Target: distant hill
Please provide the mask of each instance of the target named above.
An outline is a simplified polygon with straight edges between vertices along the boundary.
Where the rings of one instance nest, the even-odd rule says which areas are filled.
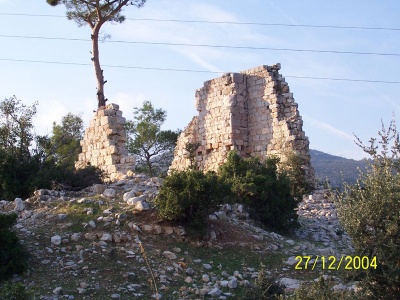
[[[338,156],[331,155],[317,150],[310,149],[311,161],[312,166],[314,167],[316,176],[319,181],[323,181],[327,178],[329,179],[331,187],[341,187],[344,179],[344,181],[350,184],[354,184],[359,176],[358,168],[364,170],[366,166],[366,162],[362,160],[347,159],[342,157]]]

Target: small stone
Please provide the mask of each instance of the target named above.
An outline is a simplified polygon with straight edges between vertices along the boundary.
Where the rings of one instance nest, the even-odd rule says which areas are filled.
[[[169,259],[176,259],[177,257],[175,253],[168,251],[164,251],[163,253],[164,257],[168,258]]]
[[[94,184],[90,189],[92,192],[97,194],[101,194],[106,190],[106,186],[101,184]]]
[[[150,207],[148,203],[143,201],[144,202],[140,201],[137,201],[139,202],[136,202],[134,209],[138,211],[143,211],[150,210]]]
[[[50,263],[50,260],[44,259],[46,260],[42,260],[41,263],[41,264],[45,265]]]
[[[210,280],[210,279],[209,275],[205,274],[203,274],[202,277],[202,281],[207,282],[211,281]]]
[[[295,259],[297,258],[294,256],[290,256],[286,262],[284,263],[287,265],[291,265],[289,266],[293,265],[299,261]]]
[[[209,264],[203,264],[203,268],[207,270],[211,270],[212,268],[213,267]]]
[[[290,240],[286,240],[286,243],[292,246],[296,244],[295,243],[294,241],[289,239]]]
[[[123,221],[127,219],[127,215],[124,213],[119,213],[121,214],[117,214],[116,216],[118,220]]]
[[[103,196],[104,196],[108,198],[112,198],[115,197],[116,193],[117,192],[113,189],[109,188],[105,190],[104,189]]]
[[[217,297],[221,295],[222,293],[222,291],[217,287],[214,288],[207,293],[208,295],[213,296],[217,296]]]
[[[236,289],[237,287],[237,280],[236,278],[232,278],[228,283],[228,287],[232,289]]]
[[[53,290],[53,294],[56,295],[63,295],[63,292],[62,287],[57,287]]]
[[[81,238],[81,234],[79,233],[73,233],[71,236],[71,240],[76,242],[80,240]]]
[[[226,280],[222,280],[220,283],[220,286],[223,287],[227,287],[229,283],[230,282]]]
[[[58,235],[54,235],[56,236],[51,237],[51,243],[54,245],[60,245],[62,241],[61,237]]]
[[[58,214],[57,217],[58,220],[62,221],[66,219],[67,218],[67,214]]]
[[[104,233],[100,239],[102,241],[110,241],[111,243],[112,239],[112,235],[108,233]]]
[[[16,198],[14,201],[15,205],[14,210],[18,211],[19,212],[23,211],[24,209],[24,203],[22,199],[20,198]]]
[[[152,228],[153,229],[151,225],[146,225],[148,224],[142,226],[142,228],[143,232],[150,233],[152,232]]]
[[[132,198],[136,196],[137,191],[133,190],[132,190],[129,192],[124,193],[123,198],[123,199],[125,202],[129,200],[128,199]]]
[[[162,226],[162,231],[169,235],[173,233],[174,232],[173,227],[168,226],[164,226],[163,228]]]
[[[112,208],[108,209],[107,209],[103,211],[103,214],[105,214],[109,215],[113,213],[112,210]]]
[[[92,228],[96,228],[96,223],[92,220],[88,222],[89,226]]]
[[[120,294],[112,294],[111,297],[111,299],[120,299],[121,298]]]
[[[185,272],[186,272],[187,275],[192,276],[196,273],[195,272],[192,268],[187,268]]]

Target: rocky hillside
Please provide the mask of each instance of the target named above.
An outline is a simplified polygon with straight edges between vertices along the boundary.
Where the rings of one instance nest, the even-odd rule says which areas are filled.
[[[324,181],[328,177],[331,187],[341,187],[343,182],[343,181],[350,184],[354,184],[359,176],[359,169],[364,170],[367,164],[364,160],[358,160],[348,159],[341,157],[332,155],[316,150],[310,150],[311,159],[311,163],[315,170],[316,178],[320,181]]]
[[[344,285],[339,276],[340,272],[327,270],[317,261],[314,270],[306,269],[303,263],[298,265],[303,270],[295,270],[298,255],[318,255],[339,257],[352,251],[348,235],[337,235],[339,226],[334,205],[324,190],[304,199],[298,210],[301,227],[293,236],[288,237],[267,231],[252,224],[241,205],[224,205],[221,210],[210,216],[211,225],[209,238],[205,241],[193,237],[189,238],[184,228],[170,224],[159,219],[152,203],[162,182],[160,178],[148,178],[140,173],[110,185],[95,185],[80,192],[71,193],[38,189],[33,197],[25,200],[17,199],[13,202],[0,201],[0,212],[17,211],[19,218],[15,230],[32,255],[30,271],[22,276],[15,278],[31,288],[38,299],[149,299],[158,293],[164,299],[241,299],[257,277],[261,263],[269,273],[276,275],[285,286],[288,294],[302,282],[319,277],[321,273],[332,275],[335,282],[335,289],[351,288],[351,284]]]

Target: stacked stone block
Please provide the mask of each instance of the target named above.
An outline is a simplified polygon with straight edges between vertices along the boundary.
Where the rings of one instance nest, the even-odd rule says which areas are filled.
[[[282,155],[287,149],[307,159],[307,163],[303,167],[308,170],[310,180],[314,179],[314,172],[310,163],[309,142],[302,128],[303,123],[293,96],[284,78],[279,74],[280,64],[270,66],[262,66],[237,73],[228,73],[219,78],[207,81],[202,88],[197,90],[195,95],[198,114],[183,131],[178,139],[174,158],[170,169],[181,170],[187,168],[189,164],[187,151],[184,149],[187,143],[200,144],[195,154],[198,168],[205,171],[210,170],[217,171],[219,166],[225,161],[229,151],[234,150],[242,157],[253,155],[263,159],[268,155]]]
[[[98,167],[103,170],[111,181],[121,178],[129,171],[134,171],[135,160],[133,156],[129,155],[125,147],[126,139],[127,141],[124,125],[126,121],[122,114],[117,104],[109,104],[104,107],[100,108],[95,112],[94,116],[85,132],[83,140],[81,140],[82,151],[79,155],[78,160],[75,164],[75,168],[82,168],[89,165]]]

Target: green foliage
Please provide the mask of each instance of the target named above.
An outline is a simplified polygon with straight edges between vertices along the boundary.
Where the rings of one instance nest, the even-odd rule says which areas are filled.
[[[27,270],[28,266],[28,254],[16,235],[11,229],[12,225],[16,224],[17,214],[0,214],[0,281],[10,278],[14,274],[20,274]]]
[[[298,300],[348,300],[363,299],[360,295],[356,295],[354,292],[342,291],[335,292],[332,288],[334,284],[331,280],[326,281],[323,277],[320,277],[318,281],[310,283],[304,283],[300,285],[300,288],[295,291],[295,295],[289,299]]]
[[[285,173],[279,174],[277,170],[277,165],[280,161],[276,158],[269,158],[262,163],[258,158],[253,157],[246,159],[240,158],[236,152],[229,152],[226,163],[220,167],[219,172],[222,179],[230,186],[232,191],[236,196],[236,202],[242,202],[246,205],[249,211],[250,217],[271,229],[282,232],[287,231],[297,226],[297,215],[294,209],[297,207],[297,202],[291,194],[291,182]]]
[[[29,152],[30,145],[34,138],[33,129],[33,124],[32,120],[36,113],[36,109],[37,103],[35,103],[31,106],[24,105],[21,100],[17,99],[15,95],[0,102],[0,149],[20,160],[24,158]]]
[[[193,170],[195,170],[197,169],[196,160],[196,151],[197,149],[200,145],[200,143],[188,143],[185,145],[185,149],[188,153],[188,158],[190,162],[190,164],[189,168]]]
[[[32,176],[29,180],[28,195],[37,189],[52,189],[75,190],[79,190],[98,183],[102,183],[104,175],[102,170],[94,166],[90,166],[80,169],[69,168],[64,165],[54,165],[52,162],[44,166],[36,175]]]
[[[19,282],[15,283],[7,282],[7,283],[0,287],[0,299],[15,300],[31,300],[35,299],[32,291],[31,291],[25,286],[21,283]]]
[[[104,78],[103,71],[100,64],[99,37],[103,25],[108,22],[115,23],[121,23],[125,21],[125,16],[122,15],[122,11],[124,7],[131,6],[141,7],[145,4],[146,0],[95,0],[45,0],[49,5],[54,6],[61,4],[65,6],[67,19],[75,21],[80,26],[88,25],[91,29],[92,53],[91,61],[93,62],[97,84],[97,92],[98,108],[105,106],[107,100],[104,95],[104,86],[107,81]],[[108,35],[104,35],[104,40]]]
[[[263,266],[259,272],[258,271],[258,276],[253,287],[249,288],[246,292],[246,300],[273,300],[284,299],[285,292],[284,291],[284,287],[273,275],[268,275]]]
[[[375,295],[376,299],[396,299],[400,293],[400,219],[399,215],[400,203],[400,167],[399,162],[400,150],[399,135],[394,120],[386,131],[382,123],[382,129],[379,133],[380,139],[377,146],[375,137],[370,140],[370,146],[365,146],[358,138],[358,144],[366,152],[372,156],[369,167],[361,173],[356,185],[345,185],[343,192],[338,195],[337,200],[338,214],[344,228],[351,238],[357,254],[362,257],[366,256],[370,258],[377,257],[377,267],[358,272],[357,276],[362,279],[361,285],[366,292]]]
[[[205,227],[209,214],[217,210],[218,205],[222,203],[224,198],[229,192],[227,186],[223,184],[216,174],[213,172],[204,173],[200,171],[190,170],[179,172],[174,172],[165,178],[164,182],[155,201],[159,214],[163,219],[180,223],[192,228],[201,229]]]
[[[103,0],[96,1],[74,0],[46,0],[47,3],[52,6],[56,6],[60,4],[64,4],[67,10],[67,18],[70,20],[74,20],[80,26],[88,25],[92,27],[99,23],[103,23],[107,21],[112,22],[121,23],[126,19],[121,13],[123,7],[126,6],[133,5],[139,7],[143,6],[146,0],[119,0],[115,1]]]
[[[155,109],[150,101],[144,101],[142,108],[134,107],[134,120],[126,122],[126,129],[129,137],[127,144],[128,151],[136,155],[137,157],[137,169],[151,175],[155,175],[168,167],[163,163],[167,156],[171,156],[175,147],[178,136],[180,132],[168,130],[165,131],[161,130],[161,125],[166,121],[166,111],[161,109]]]
[[[292,151],[286,151],[284,154],[284,159],[280,163],[279,168],[281,172],[284,172],[290,181],[290,187],[291,193],[297,200],[301,201],[303,195],[307,194],[312,191],[313,187],[313,183],[308,181],[307,175],[307,171],[305,168],[306,163],[306,159]]]
[[[24,191],[28,190],[29,182],[29,178],[38,171],[39,160],[31,153],[30,148],[31,144],[34,139],[33,128],[33,124],[32,120],[36,113],[37,102],[31,106],[24,105],[22,101],[13,96],[0,102],[0,198],[11,199],[17,196],[27,195]]]
[[[81,150],[80,141],[83,136],[83,121],[81,116],[70,113],[62,117],[61,125],[59,125],[54,121],[53,124],[52,135],[50,139],[50,148],[46,148],[50,159],[54,159],[57,165],[63,165],[68,167],[73,168],[76,161]]]
[[[52,188],[55,181],[67,187],[76,188],[83,188],[95,183],[101,182],[102,174],[98,168],[89,167],[75,172],[74,163],[80,150],[79,141],[82,134],[82,118],[68,113],[62,120],[61,125],[53,124],[53,133],[52,137],[35,136],[32,120],[36,113],[36,104],[28,107],[14,96],[0,102],[0,199],[12,200],[16,197],[27,198],[36,188]],[[36,148],[31,146],[35,140]]]

